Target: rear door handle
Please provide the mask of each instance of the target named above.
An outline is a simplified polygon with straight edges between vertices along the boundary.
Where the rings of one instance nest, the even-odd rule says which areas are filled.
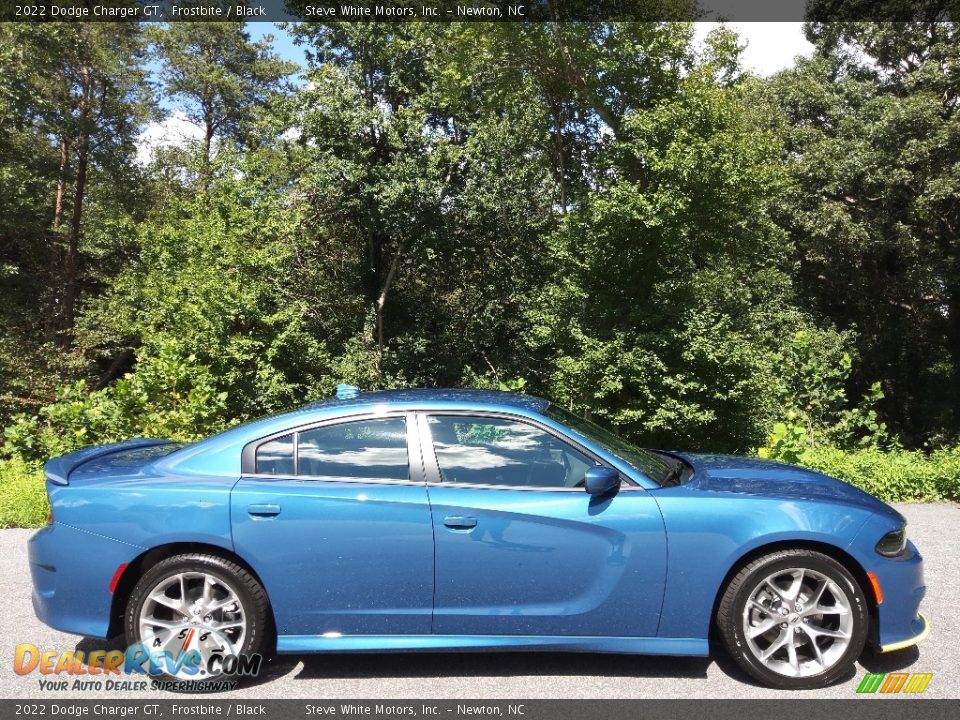
[[[252,517],[259,518],[275,517],[280,514],[281,508],[278,504],[252,504],[248,506],[248,512]]]
[[[476,519],[471,517],[457,516],[448,516],[444,518],[444,525],[449,528],[456,529],[468,529],[476,527],[477,523]]]

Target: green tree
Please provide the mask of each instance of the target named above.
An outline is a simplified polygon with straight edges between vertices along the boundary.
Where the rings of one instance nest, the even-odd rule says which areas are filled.
[[[496,368],[513,354],[522,300],[542,266],[541,235],[553,222],[553,188],[544,152],[546,119],[539,104],[529,102],[535,88],[522,74],[500,79],[487,71],[501,60],[496,42],[470,43],[481,38],[466,26],[438,24],[345,25],[303,26],[297,31],[311,46],[315,62],[297,104],[303,108],[300,142],[303,172],[299,186],[309,224],[304,233],[314,272],[303,275],[301,283],[328,288],[336,296],[339,340],[368,358],[358,379],[376,385],[403,382],[449,384],[458,383],[465,367]]]
[[[84,363],[68,345],[74,336],[74,323],[83,296],[96,293],[106,277],[120,264],[124,249],[123,232],[142,207],[139,189],[140,174],[132,163],[136,133],[152,107],[143,82],[141,31],[129,23],[117,28],[102,24],[3,24],[0,28],[0,118],[4,131],[0,147],[0,265],[4,289],[0,303],[0,417],[51,400],[58,381],[98,372],[96,367]],[[60,349],[47,344],[57,339]]]
[[[207,191],[188,198],[174,197],[154,208],[136,230],[137,260],[112,280],[108,293],[90,305],[83,319],[83,336],[91,346],[120,350],[139,346],[138,357],[151,358],[172,347],[180,356],[192,356],[211,369],[219,389],[229,392],[229,417],[247,418],[289,406],[312,392],[318,376],[328,366],[323,337],[312,333],[307,321],[315,313],[305,300],[294,296],[288,280],[298,259],[295,241],[299,216],[291,214],[284,194],[273,187],[275,168],[261,157],[267,150],[240,155],[223,149],[212,162],[211,183]],[[269,172],[259,174],[264,162]]]
[[[786,149],[794,190],[783,198],[781,222],[793,236],[798,258],[797,285],[805,304],[820,317],[843,329],[855,330],[859,363],[853,372],[851,396],[862,395],[876,379],[882,379],[883,414],[908,444],[918,445],[929,439],[956,436],[960,380],[960,215],[960,130],[956,69],[960,60],[960,42],[954,25],[941,23],[828,23],[807,26],[807,35],[817,46],[816,56],[773,79],[770,89],[791,126]]]
[[[242,23],[176,22],[154,31],[152,37],[162,64],[159,75],[163,94],[180,103],[188,118],[203,129],[203,156],[208,163],[212,158],[213,144],[216,139],[228,139],[245,145],[256,141],[257,133],[252,131],[260,118],[262,110],[272,104],[285,89],[284,80],[297,69],[294,64],[280,59],[270,48],[270,37],[254,43]]]

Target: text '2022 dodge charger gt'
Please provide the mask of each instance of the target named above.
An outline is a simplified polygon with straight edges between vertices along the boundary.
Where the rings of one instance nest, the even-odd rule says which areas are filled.
[[[808,470],[755,459],[644,450],[539,398],[516,394],[461,390],[418,390],[360,393],[348,390],[341,397],[243,425],[190,445],[143,439],[85,449],[49,461],[45,467],[52,520],[29,541],[35,610],[42,621],[62,631],[102,638],[124,633],[130,646],[139,643],[172,654],[353,651],[550,650],[705,656],[714,634],[745,671],[764,684],[786,688],[822,687],[847,674],[868,641],[883,652],[912,645],[928,632],[919,605],[925,591],[920,554],[906,538],[904,518],[892,508],[850,485]]]

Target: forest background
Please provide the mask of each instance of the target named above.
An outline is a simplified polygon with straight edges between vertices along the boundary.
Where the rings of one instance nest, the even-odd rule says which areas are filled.
[[[362,387],[459,386],[508,389],[543,395],[646,446],[757,454],[822,470],[889,500],[960,498],[960,37],[952,23],[808,23],[803,29],[814,51],[768,78],[743,70],[741,38],[722,26],[698,42],[694,23],[445,23],[290,25],[283,28],[307,59],[299,68],[240,23],[5,24],[0,32],[0,526],[40,525],[47,512],[40,465],[48,456],[137,435],[193,440],[242,421],[331,395],[339,381]],[[198,128],[193,140],[137,154],[144,128],[175,115]]]

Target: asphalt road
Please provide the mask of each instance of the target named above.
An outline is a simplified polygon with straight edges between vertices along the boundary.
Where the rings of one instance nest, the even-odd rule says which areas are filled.
[[[960,507],[950,504],[898,505],[909,521],[909,534],[924,555],[928,593],[922,609],[933,629],[922,646],[887,655],[865,654],[851,677],[821,691],[787,693],[756,686],[720,651],[710,658],[671,658],[563,653],[490,653],[285,656],[271,660],[258,680],[216,698],[434,698],[438,699],[629,698],[732,698],[825,697],[851,698],[864,672],[906,671],[935,673],[923,697],[960,698],[960,578],[957,555],[960,538]],[[103,648],[102,641],[86,640],[49,629],[34,618],[30,603],[30,585],[25,544],[31,531],[0,530],[0,574],[7,579],[5,586],[9,604],[0,614],[0,698],[85,699],[158,696],[156,692],[40,692],[37,673],[20,677],[12,671],[15,644],[26,642],[57,651]]]

